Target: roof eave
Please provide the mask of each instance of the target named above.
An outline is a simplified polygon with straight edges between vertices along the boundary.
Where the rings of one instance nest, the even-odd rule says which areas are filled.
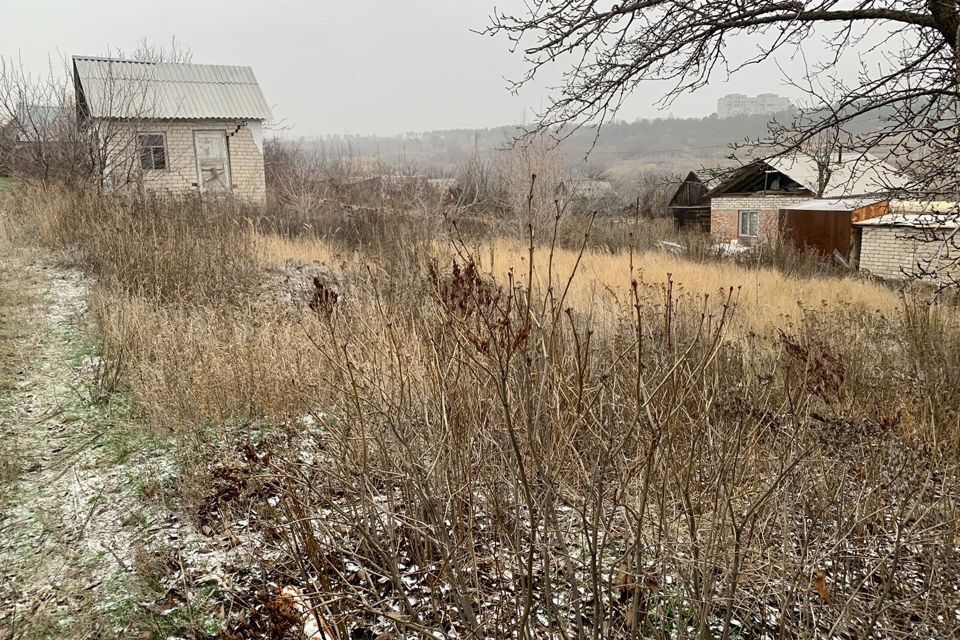
[[[712,198],[729,196],[734,197],[752,197],[775,196],[791,196],[804,197],[808,198],[812,197],[813,192],[805,188],[803,191],[790,191],[772,190],[745,192],[727,192],[715,194],[711,196],[706,193],[704,197]]]
[[[235,122],[235,121],[258,122],[265,122],[270,119],[262,116],[235,116],[169,117],[132,117],[114,116],[94,115],[90,118],[98,120],[111,120],[129,122],[164,122],[187,121],[195,122],[212,121]]]

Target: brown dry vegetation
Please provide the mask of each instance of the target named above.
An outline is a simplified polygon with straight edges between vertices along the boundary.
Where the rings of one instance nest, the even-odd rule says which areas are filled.
[[[960,321],[954,307],[850,277],[802,271],[811,259],[778,248],[762,265],[734,264],[704,254],[696,261],[648,250],[643,221],[601,225],[589,240],[547,217],[528,235],[522,225],[503,221],[453,225],[434,212],[331,212],[292,235],[279,216],[257,216],[234,203],[153,200],[141,203],[23,188],[5,206],[23,234],[85,266],[98,281],[94,302],[104,348],[150,427],[176,432],[183,443],[182,495],[204,527],[227,529],[239,512],[267,540],[263,572],[299,589],[330,637],[951,637],[960,632],[960,486]],[[227,637],[281,636],[292,617],[267,588],[264,607],[235,612],[224,624]]]
[[[714,261],[695,261],[663,251],[649,250],[632,255],[628,250],[614,251],[604,248],[575,249],[556,247],[551,256],[545,254],[549,247],[539,247],[534,260],[550,261],[554,288],[571,285],[565,303],[581,311],[596,310],[594,321],[599,322],[616,317],[631,300],[631,282],[637,281],[643,289],[659,289],[669,275],[679,298],[694,304],[698,313],[704,297],[725,298],[733,287],[737,311],[730,322],[740,332],[759,331],[776,334],[778,328],[801,317],[806,311],[821,308],[847,307],[860,312],[897,313],[902,306],[902,296],[888,286],[860,279],[848,278],[798,277],[772,267]],[[474,259],[479,269],[501,283],[506,282],[511,273],[516,281],[527,281],[529,250],[518,238],[509,239],[501,236],[477,241],[457,250],[447,242],[438,242],[430,250],[434,258],[447,264],[457,257]],[[315,236],[286,236],[258,233],[254,235],[260,259],[267,264],[316,262],[356,269],[367,260],[362,252],[340,250],[329,242]],[[548,268],[534,269],[534,283],[539,290],[547,291]],[[570,279],[575,269],[578,277]]]

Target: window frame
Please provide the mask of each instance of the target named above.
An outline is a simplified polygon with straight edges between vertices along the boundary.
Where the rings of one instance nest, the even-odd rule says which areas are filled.
[[[747,238],[759,238],[759,210],[751,209],[745,209],[743,210],[738,210],[738,237]],[[747,216],[747,230],[744,229],[744,216]],[[749,233],[751,225],[753,233]]]
[[[167,140],[164,132],[155,131],[153,132],[137,132],[137,151],[138,161],[141,171],[148,172],[165,172],[169,171],[169,158]],[[143,144],[144,139],[152,136],[159,136],[161,140],[162,145],[147,145]],[[163,156],[163,168],[156,168],[156,158],[155,153],[157,149],[162,150]],[[150,149],[151,167],[144,167],[144,157],[143,153],[146,149]]]

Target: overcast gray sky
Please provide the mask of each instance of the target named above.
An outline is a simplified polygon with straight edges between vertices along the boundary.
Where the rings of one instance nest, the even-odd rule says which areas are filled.
[[[145,2],[138,0],[0,0],[0,55],[20,56],[30,69],[42,69],[48,56],[101,55],[109,49],[133,50],[142,38],[165,44],[174,36],[193,51],[194,62],[252,65],[277,117],[293,127],[294,134],[373,133],[384,134],[454,128],[477,128],[519,123],[545,102],[550,77],[516,97],[507,91],[505,77],[519,77],[524,69],[521,57],[508,51],[508,42],[471,33],[487,24],[494,0],[270,0],[169,0]],[[677,102],[666,112],[653,106],[661,91],[655,87],[633,96],[620,118],[707,115],[715,110],[716,98],[729,92],[754,93],[768,91],[791,96],[794,92],[782,86],[776,66],[765,65],[726,83],[720,78],[706,90]],[[499,0],[498,8],[522,7],[522,0]]]

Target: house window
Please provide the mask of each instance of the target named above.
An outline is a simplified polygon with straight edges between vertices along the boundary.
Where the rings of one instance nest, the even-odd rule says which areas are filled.
[[[738,234],[742,237],[758,237],[758,220],[759,216],[758,211],[746,210],[739,212],[739,223]]]
[[[141,168],[144,170],[166,170],[167,166],[165,136],[159,133],[152,133],[138,135],[138,144]]]

